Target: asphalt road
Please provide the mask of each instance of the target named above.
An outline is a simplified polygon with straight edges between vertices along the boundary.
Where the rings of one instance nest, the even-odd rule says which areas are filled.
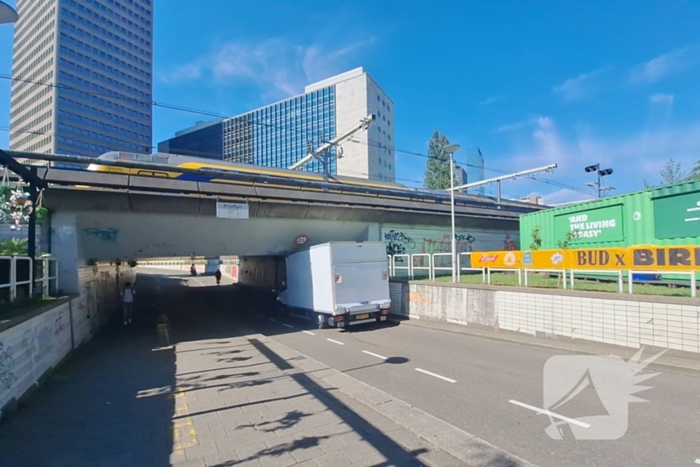
[[[424,410],[501,448],[543,467],[588,466],[691,466],[700,464],[700,377],[691,373],[663,372],[638,384],[650,388],[634,395],[649,402],[624,404],[603,405],[615,391],[608,391],[599,373],[590,370],[591,379],[598,391],[590,387],[581,391],[572,401],[554,410],[555,416],[570,417],[578,422],[574,427],[578,440],[565,425],[562,440],[554,440],[544,431],[551,423],[550,416],[536,412],[543,407],[544,368],[550,358],[570,353],[402,324],[370,325],[353,326],[349,332],[336,329],[319,330],[304,321],[272,314],[269,299],[261,301],[261,295],[231,287],[231,319],[244,321],[248,325],[290,347]],[[624,436],[613,440],[580,439],[615,425],[611,420],[592,420],[584,418],[609,413],[621,420]],[[604,366],[613,375],[632,374],[622,362]],[[574,370],[575,363],[565,361],[553,374],[561,379],[568,368]],[[199,276],[197,286],[213,285],[213,278]],[[221,310],[212,310],[212,319],[221,319]],[[564,385],[577,383],[578,378],[558,381]],[[656,372],[645,369],[638,374],[649,375]],[[642,360],[652,355],[645,352]]]

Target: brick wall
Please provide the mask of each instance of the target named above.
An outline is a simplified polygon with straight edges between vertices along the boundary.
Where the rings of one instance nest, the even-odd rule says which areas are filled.
[[[476,324],[534,335],[538,333],[581,339],[636,348],[647,345],[698,353],[700,349],[700,306],[696,300],[683,298],[616,294],[535,290],[517,290],[494,287],[462,286],[396,281],[391,284],[392,308],[396,314],[407,315],[416,318],[466,324]]]
[[[19,319],[0,332],[0,417],[4,408],[38,384],[39,380],[68,355],[75,348],[91,339],[118,308],[118,285],[128,281],[134,282],[133,270],[127,266],[120,268],[116,266],[80,268],[79,272],[81,292],[79,296],[23,321]]]

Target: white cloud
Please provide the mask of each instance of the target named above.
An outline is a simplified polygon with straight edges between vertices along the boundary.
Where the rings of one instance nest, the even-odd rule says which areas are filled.
[[[571,194],[565,201],[572,200],[581,195],[586,196],[582,191],[587,191],[585,184],[593,179],[583,170],[586,165],[599,163],[606,168],[613,168],[614,173],[605,179],[606,185],[616,187],[611,195],[642,189],[644,179],[654,183],[660,179],[659,172],[670,158],[682,163],[683,167],[690,167],[700,159],[700,121],[682,127],[648,130],[613,138],[608,138],[585,135],[566,136],[558,130],[554,120],[549,117],[540,117],[532,134],[532,140],[525,148],[498,157],[498,161],[507,161],[510,172],[543,166],[553,163],[559,165],[553,173],[536,175],[536,178],[550,180],[551,191],[542,193],[547,202],[554,202],[548,197],[566,186],[576,188]],[[543,183],[524,178],[507,182],[510,187],[503,187],[510,191],[527,192],[532,190],[543,191]],[[564,195],[562,191],[555,199]]]
[[[501,101],[505,100],[505,97],[498,95],[494,96],[490,96],[484,100],[480,102],[480,105],[488,105]]]
[[[656,82],[667,76],[684,71],[695,63],[697,58],[697,47],[692,47],[688,46],[683,48],[668,52],[660,55],[652,59],[645,63],[636,65],[630,72],[630,79],[632,83],[642,83],[646,84]]]
[[[358,41],[335,48],[328,48],[324,45],[314,44],[305,46],[294,44],[284,39],[270,39],[259,43],[229,42],[214,52],[194,60],[167,73],[158,74],[161,81],[171,84],[204,79],[230,86],[250,84],[260,87],[266,99],[282,98],[302,92],[305,85],[311,82],[323,79],[348,69],[355,53],[375,41],[371,39]]]
[[[568,189],[561,189],[545,193],[537,191],[529,193],[533,195],[542,196],[545,204],[549,206],[567,203],[573,203],[594,200],[594,196],[575,191]]]
[[[537,122],[537,119],[530,119],[522,120],[520,121],[504,125],[495,129],[494,132],[504,132],[516,130],[533,124]]]
[[[674,101],[674,97],[672,94],[668,94],[658,93],[660,94],[655,94],[650,97],[650,102],[654,104],[663,104],[672,105]]]
[[[594,91],[594,80],[599,76],[603,69],[599,69],[588,73],[581,74],[576,77],[568,79],[562,84],[553,88],[554,93],[562,95],[565,101],[573,101],[582,99]]]

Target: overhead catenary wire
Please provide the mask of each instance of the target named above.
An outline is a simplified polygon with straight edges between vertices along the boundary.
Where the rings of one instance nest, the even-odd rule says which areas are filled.
[[[84,94],[103,97],[111,99],[137,103],[153,107],[157,107],[215,118],[228,119],[233,117],[222,114],[165,103],[110,93],[88,90],[72,86],[43,81],[34,80],[5,73],[0,73],[0,79],[23,82],[65,90],[78,92]],[[354,137],[347,140],[354,143],[382,149],[386,147],[396,153],[431,159],[430,155],[378,143],[372,143],[368,140],[360,140]],[[293,127],[281,127],[277,125],[262,122],[250,119],[245,121],[258,125],[283,131],[293,131],[307,138],[312,137],[309,133]],[[569,185],[547,179],[531,176],[532,180],[565,189],[590,194],[585,190]],[[498,169],[466,163],[460,165],[504,174],[509,172]],[[55,136],[55,134],[26,131],[17,131],[21,134],[36,134],[50,136]],[[198,152],[202,157],[221,156],[217,154],[203,152]],[[142,147],[157,151],[157,147],[151,144],[143,144]],[[0,128],[0,131],[16,132],[10,129]],[[477,149],[477,147],[465,148],[468,149]]]

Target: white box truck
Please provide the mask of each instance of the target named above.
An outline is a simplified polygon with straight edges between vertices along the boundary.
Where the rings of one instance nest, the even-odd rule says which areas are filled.
[[[389,273],[385,242],[331,242],[310,247],[309,249],[292,254],[286,258],[286,289],[279,294],[278,301],[282,311],[301,318],[311,319],[319,328],[332,327],[345,327],[355,324],[380,321],[385,321],[390,310]]]

